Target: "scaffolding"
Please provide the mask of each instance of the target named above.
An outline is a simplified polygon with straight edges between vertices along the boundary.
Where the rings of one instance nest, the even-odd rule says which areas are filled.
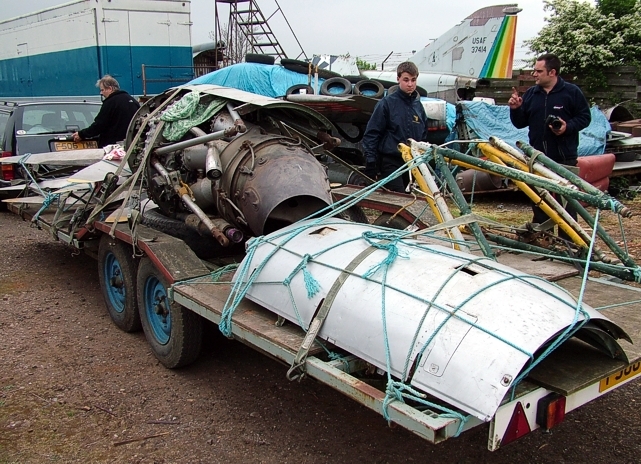
[[[215,0],[215,20],[214,41],[224,53],[216,54],[215,68],[219,68],[243,61],[247,53],[266,55],[271,56],[277,61],[288,57],[271,28],[268,21],[279,13],[285,21],[297,42],[301,52],[298,56],[307,58],[303,49],[281,8],[277,0],[274,0],[277,7],[273,13],[266,17],[260,9],[256,0]],[[221,13],[223,16],[228,8],[228,14],[227,23],[221,25]],[[225,5],[221,8],[219,12],[219,5]]]

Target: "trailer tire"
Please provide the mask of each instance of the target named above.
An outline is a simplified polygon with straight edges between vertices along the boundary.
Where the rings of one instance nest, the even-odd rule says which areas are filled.
[[[397,91],[398,91],[399,87],[397,84],[392,86],[388,88],[387,87],[386,95],[390,95]]]
[[[361,95],[366,96],[372,98],[378,99],[382,98],[385,92],[384,86],[379,82],[374,80],[368,79],[358,81],[354,86],[354,91],[352,92],[356,95]]]
[[[357,205],[353,205],[344,211],[336,215],[336,217],[352,222],[366,224],[370,223],[366,215],[361,207]]]
[[[308,62],[300,60],[283,58],[280,63],[285,69],[302,74],[306,75],[310,74],[310,65]],[[340,77],[340,74],[329,70],[323,69],[318,69],[318,77],[322,79],[328,79],[334,77]],[[313,65],[311,68],[311,76],[314,76],[316,70]]]
[[[348,95],[352,93],[352,84],[347,79],[340,77],[334,77],[324,81],[320,89],[320,94],[328,96],[343,96]]]
[[[383,213],[372,223],[375,225],[381,226],[393,229],[404,230],[412,224],[401,216],[397,216],[391,219],[393,215],[389,213]]]
[[[167,291],[168,285],[164,277],[149,258],[145,257],[140,260],[137,277],[137,295],[140,311],[140,317],[145,336],[156,358],[166,367],[172,369],[192,364],[197,358],[202,347],[203,319],[195,313],[174,302],[169,303]]]
[[[314,94],[314,90],[312,86],[305,84],[297,84],[289,87],[286,91],[286,95],[297,94],[306,94],[310,95]],[[304,90],[304,92],[301,91]]]
[[[245,56],[245,63],[256,63],[261,64],[272,65],[276,62],[274,56],[263,54],[247,53]]]
[[[141,324],[137,302],[136,276],[137,272],[137,261],[132,255],[132,249],[128,250],[125,244],[105,234],[100,240],[98,255],[99,280],[102,293],[111,319],[116,326],[127,333],[135,332],[141,330]]]
[[[153,229],[183,240],[199,258],[204,259],[212,258],[220,255],[224,250],[222,246],[212,237],[202,236],[195,231],[191,229],[182,221],[168,217],[161,213],[158,209],[154,208],[144,212],[142,219],[142,224]]]

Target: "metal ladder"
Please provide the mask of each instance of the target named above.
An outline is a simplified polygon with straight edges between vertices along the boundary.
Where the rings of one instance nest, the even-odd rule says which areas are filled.
[[[241,34],[245,36],[249,43],[251,52],[273,56],[277,59],[287,58],[286,54],[269,25],[268,20],[280,11],[284,15],[277,2],[278,9],[268,18],[265,17],[260,9],[256,0],[216,0],[216,4],[225,4],[229,5],[229,19],[230,37],[237,37]]]

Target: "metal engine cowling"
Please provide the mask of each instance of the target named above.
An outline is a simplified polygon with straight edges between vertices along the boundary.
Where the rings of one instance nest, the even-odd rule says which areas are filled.
[[[240,227],[247,227],[254,235],[264,235],[296,222],[326,207],[332,202],[326,171],[310,152],[297,140],[275,134],[262,134],[257,130],[250,130],[229,143],[220,154],[223,170],[223,175],[214,189],[219,214],[228,221]]]

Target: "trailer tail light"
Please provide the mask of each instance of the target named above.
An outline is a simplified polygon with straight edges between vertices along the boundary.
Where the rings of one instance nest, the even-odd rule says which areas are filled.
[[[14,168],[12,164],[1,164],[0,167],[1,178],[6,181],[14,180]],[[8,151],[2,151],[0,157],[8,157],[12,156],[12,153]]]
[[[552,393],[538,400],[536,420],[538,425],[545,430],[549,430],[563,421],[565,417],[566,403],[566,397],[556,393]]]
[[[514,410],[508,426],[501,441],[501,447],[531,432],[531,428],[521,402],[518,402]]]

